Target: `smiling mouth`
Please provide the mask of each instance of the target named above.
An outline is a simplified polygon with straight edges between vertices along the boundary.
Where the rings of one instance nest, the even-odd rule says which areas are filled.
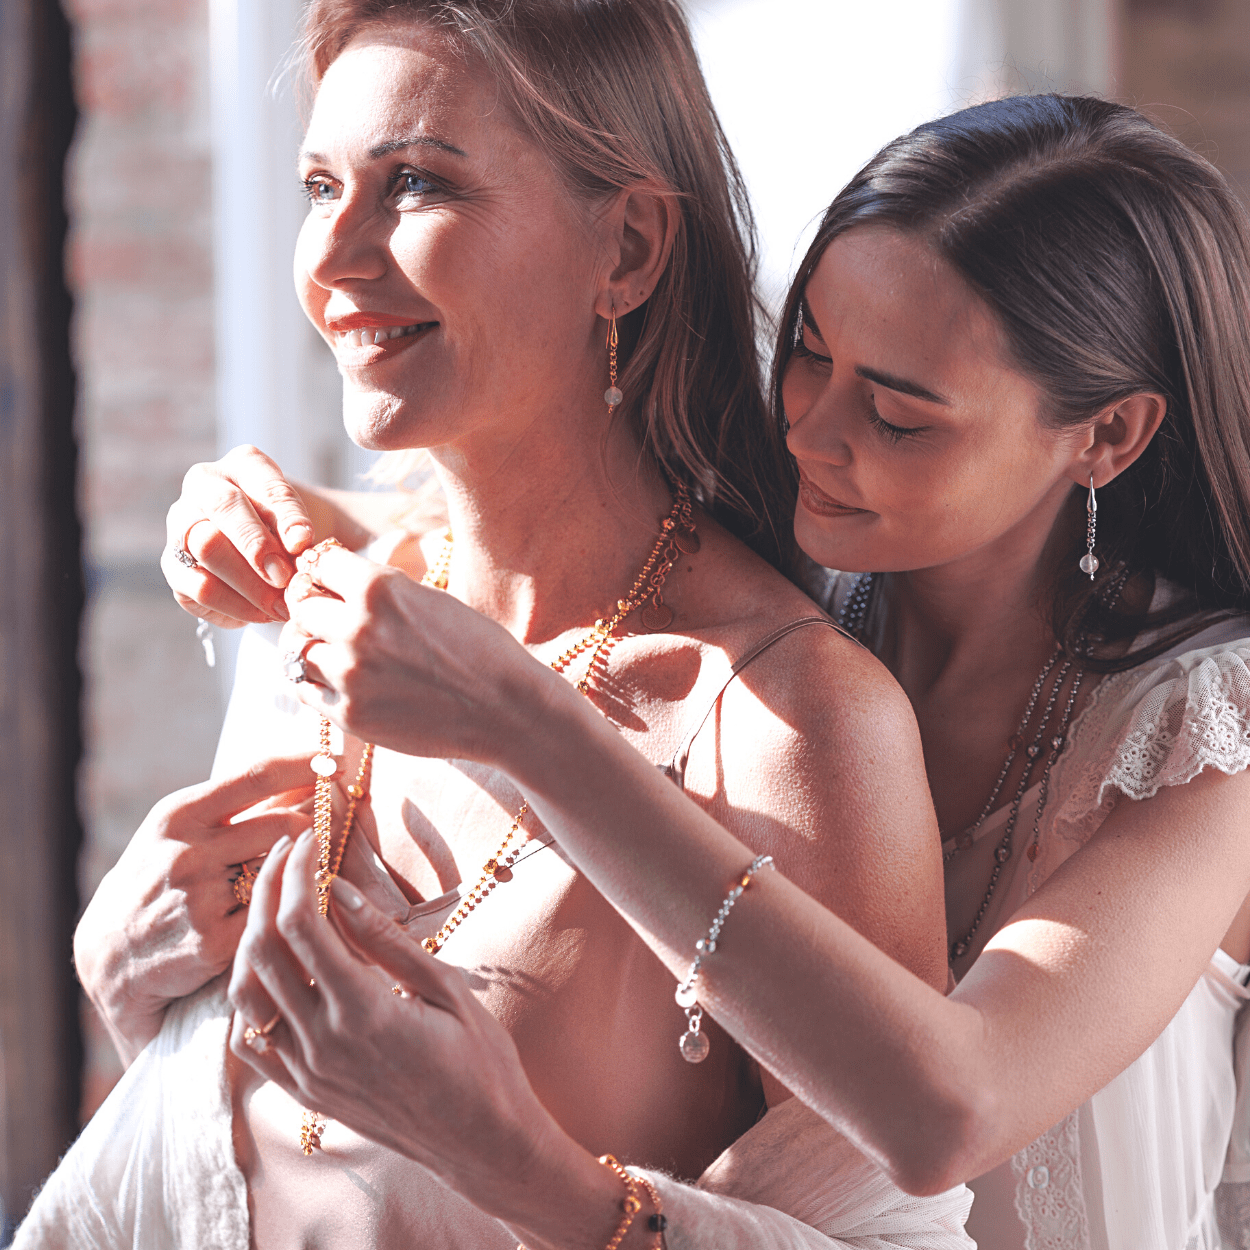
[[[367,327],[334,333],[334,342],[336,347],[349,348],[360,348],[384,345],[395,340],[412,337],[438,323],[427,322],[404,326]]]
[[[846,516],[858,514],[865,514],[868,510],[843,504],[815,486],[800,467],[799,499],[804,508],[819,516]]]

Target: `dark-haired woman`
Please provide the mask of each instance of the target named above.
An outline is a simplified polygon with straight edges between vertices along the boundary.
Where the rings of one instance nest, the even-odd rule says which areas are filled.
[[[778,560],[785,459],[755,371],[749,258],[721,140],[679,7],[671,0],[570,5],[563,0],[319,0],[309,8],[309,49],[317,92],[300,161],[310,205],[295,261],[302,306],[341,364],[348,429],[361,444],[394,451],[430,447],[453,523],[406,564],[451,611],[495,622],[508,650],[517,645],[716,818],[933,986],[943,986],[940,863],[911,716],[889,675],[730,529]],[[556,847],[517,787],[470,743],[438,760],[405,756],[366,736],[343,744],[293,697],[332,661],[290,627],[257,681],[240,683],[251,710],[227,728],[240,775],[161,803],[100,892],[78,934],[79,970],[135,1063],[41,1194],[16,1244],[224,1249],[419,1245],[437,1250],[572,1250],[653,1246],[664,1236],[663,1195],[614,1160],[694,1178],[712,1172],[681,1235],[733,1245],[964,1247],[965,1190],[915,1202],[713,1025],[682,1014],[667,969]],[[183,593],[237,614],[252,583],[234,537],[257,514],[235,493],[236,513],[175,510],[167,566]],[[367,573],[356,606],[396,624],[396,669],[383,680],[402,700],[409,599],[424,588],[398,570],[319,546],[285,594],[331,604],[322,587]],[[255,860],[275,839],[277,820],[232,819],[259,796],[258,759],[319,746],[314,829],[274,851],[253,890]],[[375,907],[331,910],[327,890],[341,870]],[[252,497],[268,516],[284,497],[271,469]],[[465,677],[488,657],[455,644],[444,662]],[[291,563],[279,558],[264,602],[276,611]],[[545,694],[511,723],[519,737],[542,717]],[[312,1070],[351,1094],[345,1105],[307,1082]],[[881,750],[903,760],[888,780],[874,771]],[[219,974],[233,962],[233,1026]],[[351,921],[386,914],[372,940]],[[807,749],[813,740],[838,754],[836,769]],[[332,1060],[321,1032],[352,1042]],[[291,778],[277,765],[265,775],[279,793]]]
[[[1250,967],[1250,223],[1218,171],[1129,109],[1088,98],[1026,97],[981,106],[928,125],[886,147],[834,202],[793,286],[777,361],[777,392],[800,475],[797,538],[820,565],[859,571],[825,580],[829,608],[883,659],[912,699],[944,838],[950,965],[960,984],[946,997],[890,959],[779,874],[758,874],[726,910],[721,898],[755,853],[692,804],[492,624],[426,591],[408,600],[403,675],[372,641],[380,627],[316,594],[291,596],[292,626],[319,638],[317,679],[300,697],[341,722],[415,755],[477,755],[512,775],[570,857],[685,982],[698,949],[697,1000],[746,1048],[914,1193],[977,1177],[971,1229],[994,1250],[1216,1250],[1216,1187],[1250,1181],[1247,1037],[1234,1041]],[[326,584],[352,605],[378,578],[344,553]],[[390,673],[405,711],[389,715],[363,693]],[[384,941],[373,912],[345,888],[348,922]],[[445,674],[450,637],[475,663],[472,686]],[[523,734],[511,709],[542,704]],[[890,778],[901,762],[885,749],[875,767]],[[324,1042],[327,1056],[351,1049],[347,1036]],[[1246,1212],[1226,1215],[1244,1238]]]

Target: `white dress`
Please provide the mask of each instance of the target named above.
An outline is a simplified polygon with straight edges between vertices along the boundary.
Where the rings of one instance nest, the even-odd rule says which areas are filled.
[[[1090,1100],[1006,1163],[970,1183],[976,1197],[967,1229],[985,1250],[1222,1250],[1241,1250],[1240,1242],[1221,1243],[1213,1202],[1217,1186],[1250,1182],[1250,1012],[1249,969],[1217,948],[1207,969],[1171,1022],[1144,1054]],[[1086,843],[1119,802],[1152,797],[1161,787],[1186,783],[1208,767],[1232,774],[1250,766],[1250,618],[1220,622],[1140,667],[1103,678],[1068,732],[1068,744],[1054,765],[1040,825],[1039,854],[1031,863],[1024,852],[1032,838],[1037,786],[1024,793],[1012,851],[972,947],[952,968],[958,980],[965,974],[987,941],[1065,860]],[[985,889],[987,869],[968,852],[947,864],[947,898],[979,897]],[[1006,806],[986,820],[974,839],[992,846],[1002,838],[1008,812]],[[830,582],[823,600],[836,616],[853,578],[843,575]],[[1125,969],[1125,976],[1148,976],[1146,969]],[[1161,607],[1169,592],[1161,587],[1154,606]],[[871,636],[879,622],[870,617],[866,632]]]
[[[137,1058],[49,1179],[17,1233],[12,1250],[250,1250],[247,1185],[234,1157],[231,1098],[225,1063],[229,1018],[224,976],[170,1007],[159,1036]],[[665,1239],[669,1250],[976,1250],[963,1228],[973,1198],[964,1185],[927,1199],[909,1196],[811,1110],[793,1098],[770,1111],[721,1155],[696,1184],[684,1184],[660,1173],[646,1172],[660,1191],[670,1223]],[[291,694],[278,664],[277,627],[248,627],[240,648],[235,687],[213,773],[220,775],[247,763],[258,734],[274,754],[299,751],[315,740],[316,717]],[[459,1233],[446,1242],[441,1231],[423,1243],[430,1250],[513,1250],[516,1243],[501,1226],[482,1217],[430,1176],[421,1200],[434,1226],[472,1227],[467,1243]]]

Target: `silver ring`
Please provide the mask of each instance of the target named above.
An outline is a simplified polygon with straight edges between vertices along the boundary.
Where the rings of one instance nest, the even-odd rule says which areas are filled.
[[[311,681],[307,669],[306,652],[315,643],[322,640],[314,638],[308,638],[299,648],[290,651],[284,655],[282,660],[283,670],[288,680],[295,684]]]
[[[198,567],[199,562],[189,550],[185,547],[179,547],[174,550],[174,556],[176,560],[186,568],[191,569]]]

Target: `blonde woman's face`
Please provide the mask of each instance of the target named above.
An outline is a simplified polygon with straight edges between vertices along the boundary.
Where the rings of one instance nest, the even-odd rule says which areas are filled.
[[[329,67],[319,87],[300,159],[300,175],[311,202],[295,253],[295,278],[303,309],[334,352],[344,381],[347,432],[362,446],[384,449],[453,444],[509,422],[518,429],[576,385],[587,360],[599,366],[592,295],[600,254],[578,211],[542,155],[518,132],[492,85],[422,26],[409,24],[366,29]]]
[[[1000,329],[990,310],[953,269],[922,241],[886,227],[857,227],[838,237],[827,249],[806,287],[803,336],[782,379],[789,445],[802,475],[795,533],[803,549],[821,564],[845,571],[901,571],[950,564],[1000,544],[1005,552],[1032,527],[1049,532],[1062,499],[1070,492],[1074,440],[1047,429],[1040,421],[1041,390],[1007,363]]]

